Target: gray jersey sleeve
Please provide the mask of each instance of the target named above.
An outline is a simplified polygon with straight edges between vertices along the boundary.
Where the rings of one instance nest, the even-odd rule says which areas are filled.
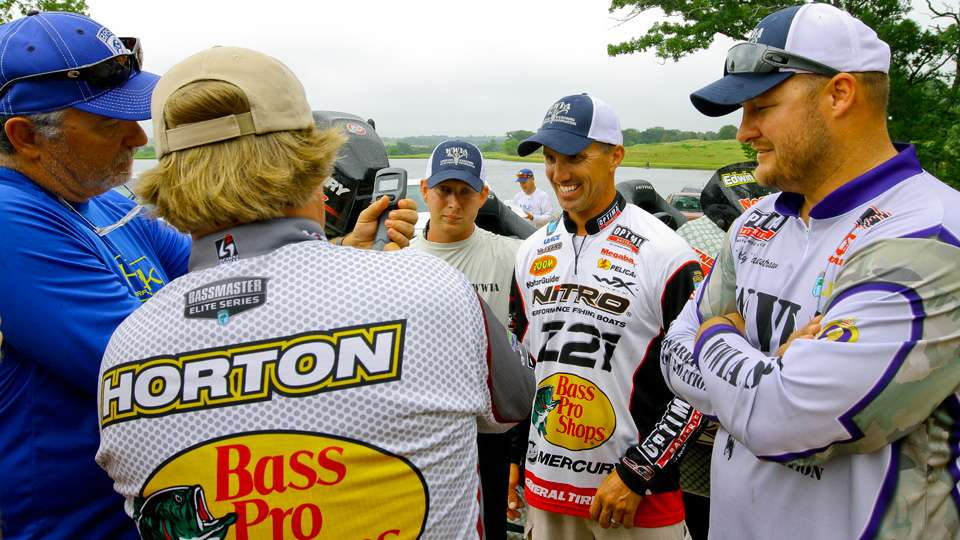
[[[531,410],[535,389],[535,381],[532,363],[524,347],[515,336],[502,325],[486,302],[480,299],[486,326],[487,342],[487,361],[488,371],[487,384],[491,401],[491,410],[481,418],[478,426],[479,432],[502,432],[519,422],[528,418]]]

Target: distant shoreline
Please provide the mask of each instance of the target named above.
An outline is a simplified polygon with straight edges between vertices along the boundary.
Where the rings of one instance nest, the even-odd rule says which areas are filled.
[[[621,165],[628,167],[659,169],[715,170],[725,165],[748,160],[738,142],[734,140],[710,141],[692,140],[678,142],[642,144],[626,147],[626,156]],[[542,153],[539,151],[526,157],[512,155],[501,152],[484,152],[484,157],[496,160],[533,163],[543,163]],[[392,159],[429,159],[429,153],[418,153],[403,155],[388,155]],[[156,159],[155,151],[151,148],[141,149],[135,156],[136,159]]]

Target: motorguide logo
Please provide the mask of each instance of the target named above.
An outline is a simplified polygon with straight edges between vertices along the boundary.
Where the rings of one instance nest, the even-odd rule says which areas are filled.
[[[365,442],[334,435],[300,432],[254,432],[203,442],[174,456],[158,467],[144,484],[134,503],[134,515],[141,537],[146,539],[199,538],[234,540],[266,539],[355,538],[382,540],[419,537],[423,532],[428,506],[427,488],[421,472],[404,457]],[[376,519],[371,519],[361,508],[376,508]]]
[[[157,417],[210,408],[271,400],[275,394],[291,397],[300,397],[336,390],[392,381],[400,379],[406,320],[401,320],[283,337],[260,342],[238,344],[224,348],[185,352],[175,356],[160,356],[117,365],[105,370],[100,382],[101,427],[142,418]]]
[[[601,389],[591,381],[570,373],[556,373],[542,380],[538,385],[538,397],[548,394],[549,397],[541,411],[542,426],[535,426],[542,437],[555,446],[575,451],[588,450],[600,446],[610,438],[616,429],[616,415],[609,399]]]
[[[558,101],[549,108],[543,119],[543,124],[554,123],[560,123],[576,127],[577,125],[576,119],[568,114],[571,108],[571,104],[563,101]]]

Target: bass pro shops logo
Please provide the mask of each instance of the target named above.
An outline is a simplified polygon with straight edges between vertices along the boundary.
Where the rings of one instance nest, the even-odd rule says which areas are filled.
[[[422,533],[427,513],[427,488],[422,474],[406,458],[364,442],[332,435],[298,432],[255,432],[204,442],[175,455],[151,474],[134,503],[134,518],[143,540],[201,539],[224,540],[340,538],[382,540],[419,537]],[[370,519],[362,508],[376,508],[377,519]]]
[[[611,437],[616,428],[616,416],[610,400],[600,388],[587,379],[568,373],[556,373],[542,380],[538,386],[533,412],[532,421],[538,434],[553,445],[575,451],[586,450],[598,447]]]

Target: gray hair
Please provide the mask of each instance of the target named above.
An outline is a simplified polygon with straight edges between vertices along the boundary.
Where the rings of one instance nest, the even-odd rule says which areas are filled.
[[[48,139],[55,139],[59,137],[64,114],[64,110],[52,111],[54,112],[39,113],[27,115],[0,115],[0,155],[11,155],[15,154],[15,150],[8,138],[3,127],[8,120],[17,116],[21,116],[28,119],[31,123],[35,132],[41,136]]]

